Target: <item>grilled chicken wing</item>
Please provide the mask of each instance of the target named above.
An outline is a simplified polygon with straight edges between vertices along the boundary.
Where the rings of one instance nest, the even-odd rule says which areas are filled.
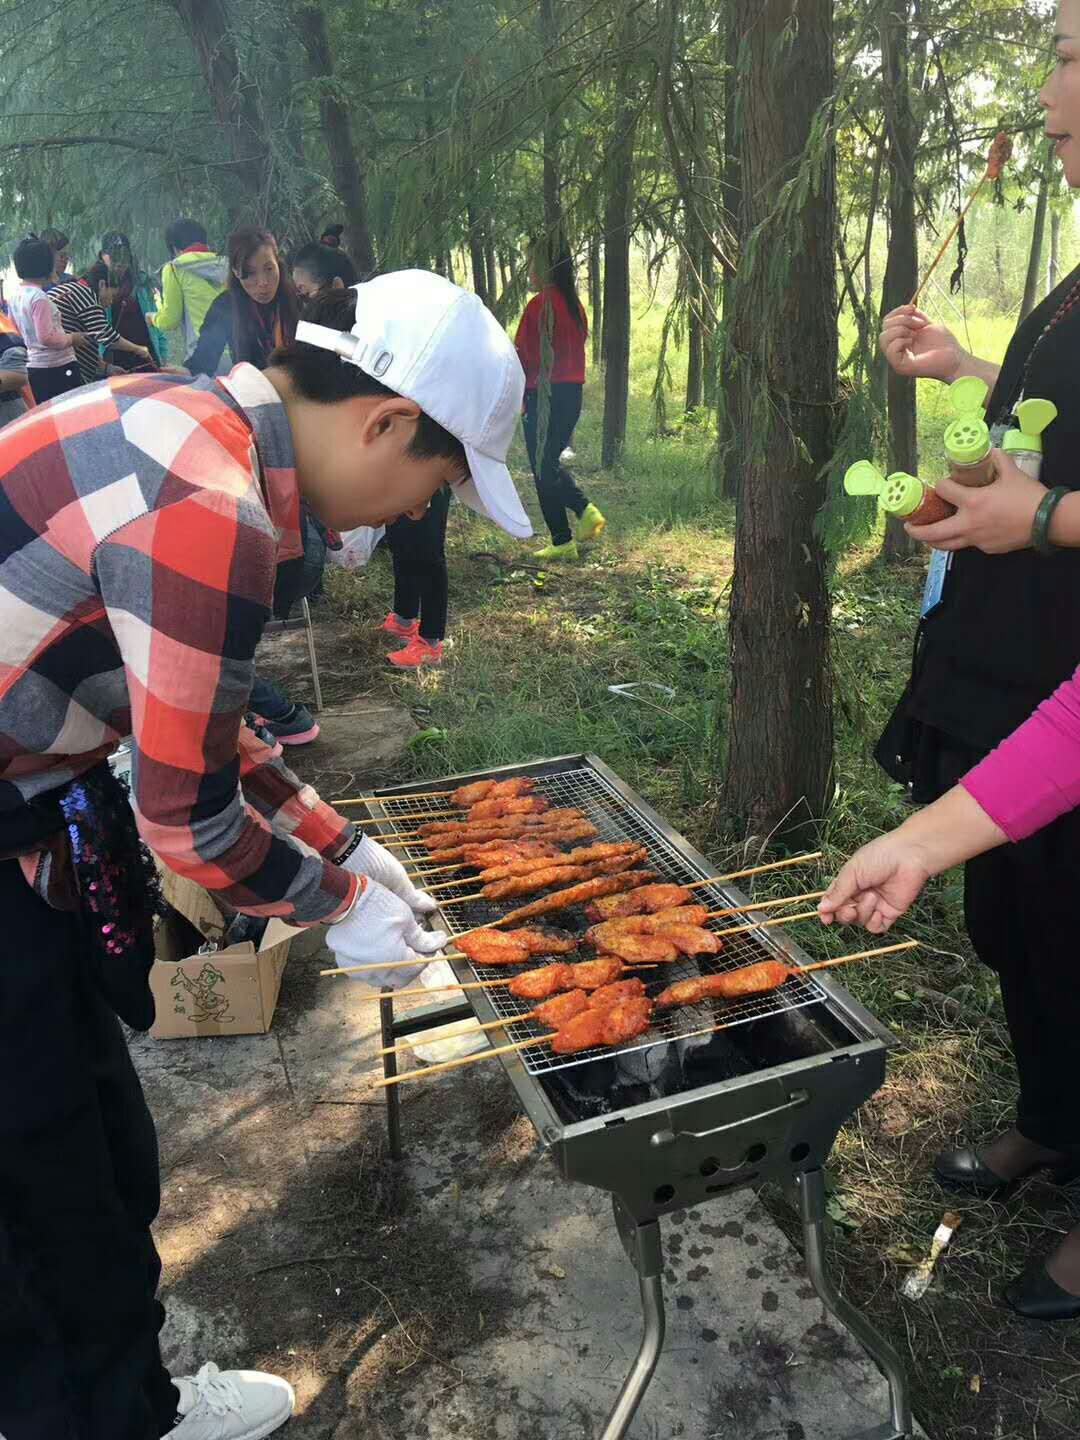
[[[654,932],[657,938],[662,938],[669,942],[681,953],[688,956],[718,953],[722,947],[722,941],[712,932],[700,926],[668,922]]]
[[[632,842],[604,843],[571,849],[558,855],[557,861],[558,865],[573,866],[609,861],[643,852],[642,848]],[[482,871],[478,878],[485,883],[529,875],[535,871],[545,867],[532,858],[511,859],[508,863],[493,862],[491,868]]]
[[[526,946],[531,955],[557,955],[568,954],[578,948],[578,937],[553,927],[523,927],[507,933],[507,938],[511,938]]]
[[[616,956],[629,964],[637,964],[670,963],[678,958],[679,952],[675,944],[663,935],[631,934],[624,933],[606,941],[603,947],[603,953]]]
[[[466,808],[487,798],[495,787],[495,780],[482,780],[459,787],[453,791],[450,797],[453,803],[462,808]]]
[[[499,900],[528,895],[555,885],[563,885],[591,880],[599,876],[630,870],[648,856],[643,846],[631,852],[585,865],[562,865],[555,861],[530,873],[492,882],[482,887],[482,895],[487,899]]]
[[[511,911],[502,918],[503,923],[524,921],[546,913],[551,913],[604,896],[620,893],[648,884],[655,879],[655,872],[640,870],[602,877],[571,886]]]
[[[430,852],[432,860],[449,861],[470,858],[468,853],[483,845],[493,845],[514,840],[516,836],[499,833],[485,832],[481,829],[477,834],[466,840],[455,840],[449,837],[437,836],[424,842]],[[598,833],[595,826],[585,821],[560,822],[547,828],[543,826],[521,832],[521,844],[548,843],[557,848],[561,844],[590,839]]]
[[[575,986],[590,991],[609,985],[622,977],[626,968],[620,960],[615,957],[605,956],[595,960],[580,962],[569,966]]]
[[[538,826],[550,826],[584,819],[583,812],[575,806],[530,813],[517,813],[485,820],[443,820],[427,822],[418,827],[420,835],[429,838],[442,835],[452,837],[444,843],[475,843],[477,831],[491,830],[497,832],[484,838],[515,838],[520,834],[525,834],[525,838],[535,838],[526,833]]]
[[[675,983],[662,992],[657,1001],[658,1006],[665,1008],[694,1004],[706,999],[717,998],[733,1000],[779,988],[795,971],[778,961],[766,961],[722,974],[696,977]]]
[[[706,905],[691,904],[657,911],[645,917],[647,927],[644,933],[653,933],[668,923],[687,924],[701,927],[709,917],[709,909]]]
[[[576,989],[556,995],[536,1006],[527,1018],[536,1020],[540,1024],[556,1030],[587,1008],[590,998],[584,990]]]
[[[551,802],[544,796],[527,796],[523,796],[501,799],[486,799],[471,806],[468,811],[469,819],[473,821],[480,821],[518,815],[540,815],[551,808]]]
[[[520,998],[538,1001],[546,1000],[564,991],[579,988],[578,983],[572,976],[573,967],[564,963],[556,963],[524,972],[514,977],[509,986],[510,993]]]
[[[527,862],[533,864],[539,860],[551,858],[562,853],[557,844],[552,842],[507,840],[509,841],[494,841],[481,845],[465,847],[466,853],[462,858],[483,872],[488,872],[495,867],[506,867],[514,864]],[[490,873],[482,873],[480,879],[500,878]]]
[[[576,1053],[593,1048],[615,1046],[627,1043],[648,1030],[651,1023],[652,1003],[644,997],[625,1000],[608,1008],[586,1010],[557,1031],[551,1042],[553,1051],[558,1054]]]
[[[460,951],[476,964],[482,966],[493,966],[522,964],[528,961],[532,953],[526,942],[514,935],[488,929],[479,929],[456,937],[455,943]]]
[[[645,993],[645,983],[637,977],[614,982],[599,988],[586,996],[587,1008],[598,1009],[606,1008],[629,999],[642,997]]]

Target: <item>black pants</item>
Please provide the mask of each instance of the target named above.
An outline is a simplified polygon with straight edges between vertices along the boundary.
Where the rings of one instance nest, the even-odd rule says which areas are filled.
[[[445,554],[445,539],[450,498],[449,489],[444,486],[432,499],[425,517],[415,522],[403,516],[387,528],[386,537],[392,556],[394,579],[394,611],[402,620],[420,620],[419,635],[430,643],[442,642],[446,632],[448,607],[448,575]]]
[[[69,391],[80,387],[83,383],[77,362],[72,364],[53,367],[28,367],[27,372],[28,380],[36,402],[41,404]]]
[[[978,958],[997,973],[1021,1087],[1016,1122],[1024,1137],[1048,1147],[1080,1156],[1080,1108],[1075,1101],[1080,1070],[1076,1048],[1080,1039],[1080,979],[1074,897],[1080,865],[1080,810],[1071,812],[1019,844],[1003,846],[969,862],[965,868],[965,923]],[[935,793],[942,793],[984,757],[985,752],[941,738],[941,732],[930,731]]]
[[[579,384],[558,383],[551,385],[546,434],[542,454],[538,459],[539,393],[536,389],[526,390],[523,424],[525,441],[543,515],[554,544],[564,544],[572,538],[567,509],[579,517],[590,503],[560,459],[560,455],[569,443],[581,413],[583,386]]]
[[[29,889],[15,861],[0,862],[0,906],[5,932],[0,959],[0,1429],[6,1440],[155,1440],[171,1428],[179,1398],[159,1358],[158,1335],[165,1313],[155,1297],[161,1266],[149,1229],[160,1205],[157,1137],[118,1022],[86,977],[81,921],[51,909]]]

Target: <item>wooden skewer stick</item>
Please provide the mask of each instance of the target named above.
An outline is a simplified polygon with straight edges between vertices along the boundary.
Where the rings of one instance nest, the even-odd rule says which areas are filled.
[[[425,1079],[434,1075],[509,1053],[516,1053],[549,1042],[553,1037],[549,1034],[488,1049],[477,1054],[459,1058],[377,1080],[372,1088],[383,1088],[410,1080]],[[921,942],[912,941],[877,949],[868,950],[802,967],[792,967],[792,975],[796,976],[864,959],[886,955],[917,948]],[[747,1021],[723,1022],[673,1038],[680,1040],[695,1038],[732,1028]],[[500,1024],[514,1023],[512,1020],[504,1020]]]
[[[389,803],[419,799],[436,798],[445,799],[448,803],[452,803],[450,790],[437,792],[410,792],[399,795],[356,797],[333,800],[329,802],[332,806],[347,806],[365,804],[376,804],[384,806]]]
[[[796,896],[757,902],[741,906],[709,912],[708,919],[723,918],[734,915],[804,903],[820,898],[827,892],[822,890]]]
[[[987,167],[924,276],[910,302],[911,306],[917,304],[921,294],[932,277],[971,208],[987,181],[998,178],[1011,152],[1011,142],[1003,131],[998,133],[991,147]]]
[[[329,977],[413,966],[418,963],[414,959],[394,962],[374,962],[356,966],[327,968],[319,971],[320,977]],[[467,960],[469,957],[459,952],[447,952],[427,957],[420,957],[421,960],[428,959],[431,964],[441,960]]]
[[[755,905],[749,905],[713,912],[714,917],[741,913],[748,910],[764,908],[768,905],[800,903],[800,901],[818,898],[824,895],[824,890],[784,900],[768,902],[759,902]],[[463,897],[456,897],[439,901],[440,908],[452,905],[472,902],[489,898],[482,891]],[[682,888],[690,890],[714,884],[729,877],[714,877],[682,886]],[[469,882],[467,877],[463,880],[443,882],[439,885],[429,888],[433,890],[451,887]],[[676,884],[681,882],[670,882]]]
[[[719,937],[752,932],[757,929],[786,925],[800,921],[814,918],[821,919],[817,910],[810,910],[794,915],[786,915],[758,922],[752,921],[748,924],[738,925],[726,929],[710,932]]]
[[[456,982],[441,986],[408,988],[393,992],[392,999],[430,995],[449,990],[458,990],[469,991],[479,989],[488,989],[507,986],[518,976],[489,981]],[[320,975],[330,977],[361,972],[373,968],[369,966],[339,968],[321,971]],[[629,963],[624,967],[628,970],[652,970],[660,968],[660,962],[642,962]],[[357,997],[362,1001],[380,1000],[386,997],[379,993]],[[390,968],[387,964],[374,967],[379,969]],[[434,956],[430,959],[434,961],[444,957]]]

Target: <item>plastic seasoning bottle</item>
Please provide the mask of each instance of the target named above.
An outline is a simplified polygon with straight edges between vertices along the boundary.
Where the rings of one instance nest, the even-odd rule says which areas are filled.
[[[1019,468],[1034,479],[1040,479],[1043,456],[1042,434],[1057,417],[1058,413],[1057,407],[1050,401],[1034,398],[1022,401],[1015,410],[1019,426],[1008,431],[1002,443],[1002,449],[1008,453]]]
[[[851,466],[845,475],[844,488],[850,495],[877,495],[882,511],[916,525],[934,524],[956,513],[955,507],[939,496],[934,488],[917,477],[904,472],[895,472],[886,477],[869,461],[860,461]]]
[[[950,396],[956,417],[946,430],[944,439],[945,449],[951,463],[950,479],[962,485],[975,488],[984,487],[996,480],[997,472],[993,457],[990,432],[983,415],[989,388],[983,380],[969,376],[955,381],[950,387]]]

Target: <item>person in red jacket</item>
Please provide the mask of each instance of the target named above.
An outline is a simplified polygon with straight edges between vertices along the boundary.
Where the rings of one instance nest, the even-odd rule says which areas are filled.
[[[559,240],[555,261],[549,264],[546,243],[533,241],[529,253],[531,286],[537,292],[527,303],[514,342],[526,376],[523,423],[525,440],[543,515],[551,535],[551,543],[536,554],[539,560],[578,561],[578,542],[597,539],[605,528],[606,519],[582,491],[559,457],[570,441],[581,412],[585,370],[585,344],[589,326],[576,290],[571,256],[565,241]],[[577,516],[577,526],[572,533],[566,511]]]

